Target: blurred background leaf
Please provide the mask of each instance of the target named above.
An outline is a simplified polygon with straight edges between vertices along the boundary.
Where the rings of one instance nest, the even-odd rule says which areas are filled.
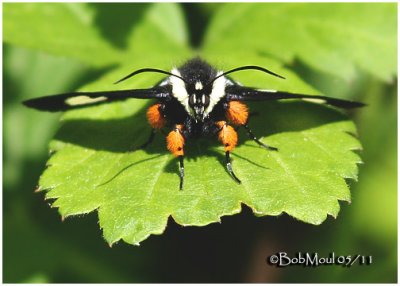
[[[355,3],[351,4],[345,3],[331,5],[324,3],[282,3],[274,5],[266,5],[262,3],[235,3],[222,6],[211,23],[206,35],[203,46],[205,50],[213,49],[222,50],[241,49],[276,58],[288,63],[298,58],[312,68],[351,80],[356,76],[356,68],[360,68],[386,81],[391,81],[397,70],[397,39],[396,30],[397,16],[395,3]]]
[[[83,62],[97,66],[113,64],[118,58],[118,50],[112,48],[110,44],[102,38],[93,23],[93,10],[84,3],[32,3],[23,5],[16,3],[5,3],[3,13],[3,37],[4,42],[23,47],[36,49],[56,55],[64,56],[77,59]]]
[[[255,5],[264,11],[279,11],[281,5],[294,6],[301,4],[248,4],[206,4],[196,3],[157,7],[153,4],[100,4],[78,5],[59,17],[67,23],[57,22],[59,27],[30,22],[28,27],[9,20],[9,5],[27,5],[6,3],[3,10],[3,51],[3,104],[3,187],[4,193],[3,218],[3,282],[287,282],[397,282],[397,83],[391,80],[396,70],[396,26],[392,19],[396,16],[396,4],[352,4],[352,8],[342,23],[353,24],[349,14],[360,22],[354,24],[355,29],[366,33],[366,44],[361,48],[362,41],[359,37],[336,43],[331,40],[343,37],[336,31],[330,38],[320,32],[318,27],[309,24],[319,35],[320,45],[333,53],[315,54],[327,62],[316,63],[310,54],[300,58],[303,43],[290,30],[296,30],[294,26],[281,25],[282,21],[290,21],[290,17],[273,15],[278,21],[253,20],[254,16],[244,20],[239,16]],[[25,98],[77,89],[84,85],[89,88],[113,88],[110,83],[137,68],[152,64],[166,69],[191,54],[190,49],[185,52],[185,41],[195,48],[205,47],[199,51],[223,68],[245,60],[243,52],[249,49],[249,56],[257,63],[259,57],[269,63],[274,63],[279,72],[301,75],[302,88],[338,97],[368,101],[369,107],[352,114],[357,124],[364,149],[361,155],[365,163],[360,169],[359,182],[351,184],[353,205],[342,204],[342,213],[336,220],[330,219],[319,227],[310,226],[282,216],[277,219],[257,218],[245,207],[240,215],[224,218],[222,223],[200,228],[193,227],[181,228],[171,220],[163,237],[154,236],[139,248],[117,243],[111,250],[101,238],[96,215],[90,215],[77,219],[68,219],[62,224],[56,211],[48,207],[41,196],[32,194],[47,157],[46,142],[50,141],[58,125],[57,117],[21,108],[19,102]],[[265,258],[278,251],[286,251],[293,254],[298,251],[319,251],[322,256],[332,251],[342,255],[356,254],[373,255],[374,263],[370,266],[304,268],[300,267],[276,268],[265,263]],[[137,48],[130,45],[144,37],[149,26],[156,26],[160,23],[143,24],[151,9],[177,15],[174,21],[186,21],[183,29],[157,46],[157,38],[150,38],[153,44]],[[57,44],[55,51],[50,39],[43,39],[43,43],[48,43],[49,49],[37,46],[7,31],[18,28],[23,36],[39,27],[53,35],[61,34],[64,41],[82,42],[85,47],[86,36],[108,55],[104,58],[93,53],[69,51]],[[298,10],[322,22],[324,10],[337,11],[338,4],[311,4]],[[265,86],[264,82],[290,90],[290,83],[278,83],[256,74],[254,78],[243,73],[237,77],[246,84]],[[131,86],[152,84],[156,78],[144,76],[128,83]],[[233,26],[222,33],[213,27],[233,17]],[[80,62],[93,66],[123,65],[116,69],[91,69]],[[75,16],[81,19],[71,24],[76,34],[62,31]],[[164,47],[183,48],[174,54],[165,53]],[[364,63],[351,50],[360,51],[360,57],[371,55]],[[166,40],[171,35],[160,29],[158,35]],[[382,35],[372,38],[383,46],[377,47],[368,35]],[[266,38],[261,53],[252,52],[261,45]],[[340,74],[331,72],[336,65],[342,69]],[[233,45],[226,44],[225,37],[237,43]],[[242,53],[234,62],[234,50]],[[338,59],[338,54],[345,56],[332,64],[332,59]],[[351,58],[351,65],[345,62],[347,57]],[[294,13],[295,8],[287,8]]]

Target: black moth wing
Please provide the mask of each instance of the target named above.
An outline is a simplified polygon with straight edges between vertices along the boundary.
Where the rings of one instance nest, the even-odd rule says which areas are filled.
[[[351,109],[365,106],[365,104],[360,102],[346,100],[328,97],[324,96],[312,95],[301,94],[285,92],[278,91],[260,90],[252,88],[234,85],[226,87],[226,96],[228,101],[234,100],[245,101],[256,101],[273,100],[294,99],[298,99],[302,100],[321,104],[325,104],[341,108]]]
[[[171,96],[171,90],[166,86],[157,86],[147,89],[140,89],[124,90],[110,91],[88,92],[76,92],[40,97],[27,100],[23,102],[25,106],[39,110],[52,112],[63,111],[91,106],[129,99],[129,98],[146,99],[156,98],[157,99],[169,99]]]

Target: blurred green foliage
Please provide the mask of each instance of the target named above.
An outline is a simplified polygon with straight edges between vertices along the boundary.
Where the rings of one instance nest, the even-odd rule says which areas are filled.
[[[80,5],[70,4],[65,13],[54,19],[50,9],[39,20],[53,19],[53,26],[48,22],[41,27],[48,32],[37,36],[62,49],[71,50],[67,58],[59,56],[57,51],[41,50],[29,42],[21,41],[17,32],[4,44],[3,67],[4,86],[3,93],[3,217],[3,276],[4,282],[281,282],[395,282],[397,277],[397,85],[392,75],[396,70],[393,65],[379,76],[355,60],[351,80],[329,73],[329,62],[317,62],[327,67],[319,70],[299,53],[287,58],[286,67],[301,75],[303,80],[325,94],[366,101],[370,106],[353,114],[359,129],[359,136],[364,148],[361,155],[365,163],[361,167],[358,183],[350,182],[352,191],[352,205],[344,207],[338,219],[330,219],[319,227],[304,224],[287,217],[255,219],[246,207],[240,215],[223,218],[223,223],[200,228],[181,228],[171,220],[163,237],[152,237],[139,248],[121,244],[109,248],[101,238],[95,214],[61,222],[55,210],[48,208],[41,194],[32,194],[47,157],[47,145],[58,127],[57,116],[28,111],[19,104],[22,99],[76,89],[100,77],[101,85],[106,86],[115,79],[107,73],[110,59],[99,58],[95,53],[85,53],[92,43],[103,37],[111,44],[99,44],[99,49],[109,50],[110,58],[117,57],[124,64],[118,73],[153,63],[169,66],[188,54],[184,43],[189,41],[194,46],[206,46],[212,34],[218,33],[211,28],[228,17],[239,16],[248,8],[236,8],[234,4],[180,4],[187,22],[187,31],[165,27],[161,19],[145,13],[154,4],[98,4]],[[369,266],[354,265],[350,268],[335,266],[308,268],[299,267],[275,268],[265,263],[265,258],[278,251],[285,251],[293,255],[297,251],[319,252],[321,256],[333,251],[339,255],[361,254],[373,255],[374,263]],[[252,42],[249,24],[244,20],[232,21],[240,26],[238,31],[232,27],[228,31],[239,40],[235,47],[221,45],[226,53],[260,43],[260,37],[289,30],[285,23],[258,24],[265,32],[257,28],[257,41]],[[393,29],[396,4],[375,4],[369,9],[367,4],[354,4],[354,13],[359,9],[371,11],[372,23],[377,23],[377,15],[389,20],[387,25]],[[145,47],[134,44],[148,36],[148,26],[143,25],[142,17],[150,17],[150,21],[159,31],[155,38],[165,37],[171,39],[156,47]],[[384,53],[391,63],[397,63],[393,49],[398,50],[392,30]],[[3,11],[3,28],[19,24],[10,20],[8,12],[13,10],[11,6],[26,4],[5,4]],[[291,45],[303,46],[301,40],[293,44],[287,36],[281,38],[289,43],[277,50],[284,56],[286,50],[292,53]],[[84,56],[77,56],[76,50],[59,40],[67,40],[81,48]],[[93,31],[82,36],[80,25],[89,25]],[[386,61],[371,54],[371,59],[380,65]],[[344,63],[347,54],[339,52],[342,47],[334,46]],[[63,30],[69,20],[75,30]],[[318,21],[318,8],[301,8],[313,11]],[[36,9],[38,4],[28,4],[25,9]],[[143,57],[150,51],[156,54],[153,58]],[[217,40],[223,41],[226,34],[218,34]],[[382,7],[386,12],[382,14],[373,12]],[[170,52],[178,48],[183,51],[178,55]],[[329,11],[336,10],[335,4],[324,4],[330,6]],[[171,21],[182,21],[176,14]],[[262,50],[257,57],[262,58],[262,53],[274,53]],[[31,37],[42,31],[32,30]],[[260,4],[276,9],[273,4]],[[277,48],[279,43],[273,43],[270,47]],[[173,9],[166,5],[158,9],[167,9]],[[375,25],[371,29],[380,29],[381,25]],[[353,47],[350,40],[347,47]]]
[[[255,3],[238,4],[236,3],[223,6],[213,18],[204,40],[204,50],[213,49],[217,46],[221,49],[228,50],[233,46],[247,51],[256,51],[261,54],[275,57],[285,62],[290,62],[296,57],[314,69],[346,79],[351,80],[355,76],[356,68],[360,68],[383,80],[390,81],[398,69],[395,61],[397,49],[395,6],[390,4],[370,3],[366,5],[361,5],[356,3],[329,5],[325,3],[316,3],[311,5],[307,3],[282,3],[265,8],[265,4]],[[252,27],[251,32],[248,27]]]

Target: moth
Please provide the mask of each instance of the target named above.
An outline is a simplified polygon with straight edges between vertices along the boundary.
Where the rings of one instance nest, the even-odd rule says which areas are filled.
[[[154,68],[143,68],[133,72],[116,82],[121,82],[138,74],[148,72],[166,74],[165,78],[151,88],[109,91],[87,92],[73,92],[30,99],[22,103],[27,106],[38,110],[51,112],[64,111],[134,98],[139,99],[155,99],[156,103],[152,104],[147,110],[147,120],[151,128],[149,139],[138,148],[144,148],[153,141],[156,132],[166,127],[170,130],[166,138],[166,147],[179,161],[179,174],[180,180],[179,189],[183,190],[184,174],[184,147],[191,140],[199,137],[210,136],[218,139],[224,145],[226,170],[238,184],[242,183],[233,171],[230,154],[236,147],[238,140],[237,128],[244,127],[250,139],[255,141],[260,146],[271,151],[277,151],[277,148],[263,143],[252,131],[248,123],[250,115],[246,101],[262,101],[296,99],[348,109],[365,106],[360,102],[345,100],[328,97],[259,89],[243,86],[228,76],[232,73],[245,70],[254,70],[263,72],[276,77],[284,79],[284,77],[262,67],[251,65],[238,67],[224,72],[218,70],[202,59],[197,57],[188,61],[178,68],[173,68],[170,72]]]

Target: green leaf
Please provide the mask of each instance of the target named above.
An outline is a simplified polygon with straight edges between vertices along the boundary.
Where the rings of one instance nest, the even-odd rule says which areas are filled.
[[[179,181],[177,160],[166,151],[163,135],[158,135],[156,142],[145,150],[128,151],[143,142],[150,130],[146,125],[144,110],[145,101],[131,100],[123,104],[118,103],[100,108],[69,112],[51,147],[55,153],[50,159],[46,170],[40,180],[40,187],[47,190],[46,199],[57,199],[53,204],[65,216],[87,213],[97,209],[105,238],[111,244],[121,239],[129,243],[137,244],[152,234],[160,234],[164,231],[169,215],[180,225],[204,225],[220,221],[220,217],[240,212],[242,203],[249,205],[257,215],[278,215],[285,212],[300,220],[314,224],[319,224],[326,219],[327,213],[335,217],[339,210],[338,200],[350,200],[350,194],[344,178],[356,179],[359,157],[351,151],[361,148],[358,141],[347,132],[355,133],[355,127],[347,118],[335,110],[310,104],[290,103],[259,104],[251,109],[260,114],[251,124],[258,135],[263,136],[263,141],[279,148],[279,152],[267,151],[258,147],[254,142],[246,140],[245,133],[240,133],[240,144],[233,154],[235,171],[242,181],[242,185],[237,185],[225,171],[223,148],[214,140],[189,141],[186,148],[185,183],[183,192],[178,190]],[[90,116],[95,111],[96,119]]]
[[[295,3],[245,3],[241,4],[236,3],[225,5],[217,12],[208,30],[203,48],[207,50],[217,51],[242,50],[273,56],[285,62],[289,63],[298,58],[315,69],[351,80],[355,76],[356,68],[360,68],[383,80],[390,81],[397,72],[397,31],[396,27],[397,11],[395,3]]]
[[[111,47],[99,34],[93,24],[93,14],[85,3],[7,3],[3,7],[3,34],[5,42],[23,47],[35,49],[53,54],[77,59],[85,63],[97,66],[109,65],[115,63],[118,59],[119,52]]]

